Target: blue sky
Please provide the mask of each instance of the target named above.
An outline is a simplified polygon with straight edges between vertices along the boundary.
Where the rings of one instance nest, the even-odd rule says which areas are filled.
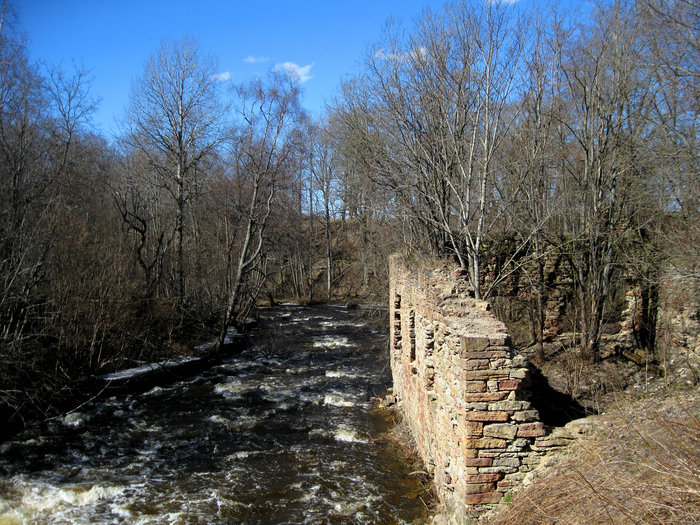
[[[319,113],[333,95],[342,78],[352,72],[366,47],[379,39],[385,21],[391,16],[404,19],[409,24],[426,6],[442,9],[445,0],[305,0],[297,1],[265,0],[17,0],[15,4],[20,26],[28,32],[30,57],[69,69],[74,59],[91,71],[94,81],[91,94],[102,99],[94,121],[100,131],[109,136],[115,132],[115,118],[121,117],[128,100],[132,78],[141,74],[145,60],[157,50],[163,38],[178,39],[188,35],[199,39],[203,50],[215,54],[220,62],[220,74],[228,74],[234,83],[244,82],[279,64],[292,63],[299,67],[304,80],[304,106],[313,113]]]

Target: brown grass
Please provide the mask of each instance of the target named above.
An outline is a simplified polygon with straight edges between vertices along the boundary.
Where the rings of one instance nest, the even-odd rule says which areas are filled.
[[[503,505],[495,515],[488,519],[488,524],[577,524],[697,524],[700,520],[700,396],[687,394],[620,402],[607,415],[593,417],[594,429],[580,439],[548,467],[541,468],[534,483],[516,495],[509,505]]]

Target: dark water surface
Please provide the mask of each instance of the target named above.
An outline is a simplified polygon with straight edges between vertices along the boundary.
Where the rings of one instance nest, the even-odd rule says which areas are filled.
[[[195,377],[141,394],[118,396],[96,402],[62,419],[27,431],[0,445],[0,524],[294,524],[374,524],[419,523],[424,513],[420,483],[412,476],[397,450],[381,435],[390,427],[383,413],[371,409],[370,397],[382,394],[390,379],[384,331],[366,328],[360,312],[325,306],[313,307],[285,306],[263,311],[261,334],[253,347]]]

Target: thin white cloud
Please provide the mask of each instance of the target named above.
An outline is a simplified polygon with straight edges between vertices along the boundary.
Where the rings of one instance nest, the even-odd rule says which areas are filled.
[[[226,82],[230,80],[231,78],[231,73],[227,71],[222,73],[214,75],[213,79],[218,82]]]
[[[313,75],[310,75],[310,72],[315,63],[304,66],[300,66],[293,62],[287,62],[275,64],[274,70],[279,71],[284,71],[293,78],[302,83],[304,83],[313,78]]]
[[[252,63],[267,62],[269,59],[269,57],[261,56],[257,57],[252,55],[249,55],[248,57],[244,59],[244,62],[254,64]]]

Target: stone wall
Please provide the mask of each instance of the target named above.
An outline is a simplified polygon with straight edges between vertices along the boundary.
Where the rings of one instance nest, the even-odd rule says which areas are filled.
[[[417,263],[396,255],[390,259],[391,364],[396,398],[415,438],[419,452],[432,474],[440,500],[458,516],[498,503],[506,493],[513,491],[540,460],[540,454],[547,446],[546,432],[537,412],[527,400],[528,362],[513,351],[505,325],[492,315],[487,302],[474,299],[465,277],[439,262]]]
[[[670,375],[669,382],[686,386],[694,386],[700,383],[700,279],[695,275],[683,274],[672,268],[668,268],[661,278],[658,319],[656,327],[657,337],[657,356]]]

